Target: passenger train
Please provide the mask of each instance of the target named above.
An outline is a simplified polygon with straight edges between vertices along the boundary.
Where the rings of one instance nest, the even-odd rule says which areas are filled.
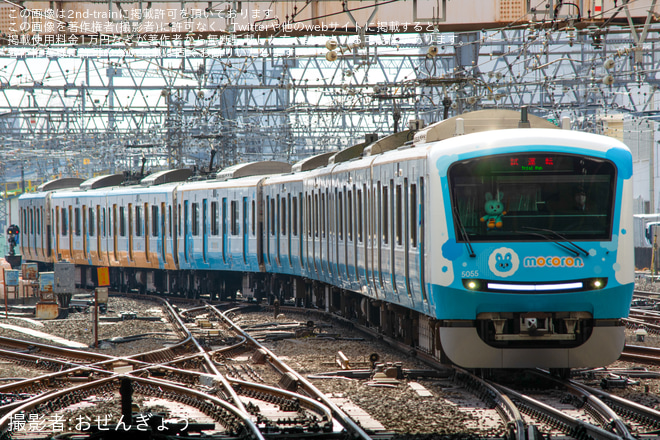
[[[621,319],[628,315],[634,280],[632,194],[632,156],[627,147],[615,139],[561,128],[522,111],[486,110],[467,113],[429,126],[363,142],[338,153],[320,155],[297,163],[261,162],[232,166],[206,179],[194,178],[189,170],[171,170],[153,174],[132,185],[122,182],[123,175],[103,176],[87,180],[61,179],[43,184],[36,192],[20,196],[22,258],[49,266],[58,261],[75,262],[78,284],[88,288],[96,283],[96,267],[108,267],[114,289],[229,298],[237,295],[325,309],[355,320],[466,368],[546,367],[565,372],[568,368],[604,366],[617,359],[625,343]]]

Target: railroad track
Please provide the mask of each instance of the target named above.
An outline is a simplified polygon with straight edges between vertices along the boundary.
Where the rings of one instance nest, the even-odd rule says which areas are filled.
[[[181,340],[172,346],[130,356],[115,357],[17,340],[0,340],[0,355],[34,368],[45,368],[53,372],[31,379],[27,379],[0,386],[0,396],[4,403],[0,411],[0,428],[7,439],[15,429],[17,420],[39,420],[54,414],[61,418],[66,409],[80,404],[91,396],[105,396],[110,401],[122,396],[122,406],[132,407],[132,393],[144,399],[178,402],[209,418],[209,422],[187,428],[188,432],[203,430],[219,433],[225,437],[263,438],[267,436],[312,435],[316,437],[337,438],[347,435],[353,438],[370,438],[366,432],[330,401],[324,401],[322,394],[302,377],[235,325],[217,307],[209,305],[197,306],[181,311],[164,302],[170,322]],[[281,376],[277,384],[265,384],[262,376],[244,365],[240,368],[249,378],[240,377],[237,366],[233,366],[234,378],[222,373],[231,363],[232,355],[253,351],[255,356],[265,355],[264,361]],[[200,326],[201,320],[194,317],[201,314],[212,316],[212,323]],[[122,420],[131,420],[132,411],[122,411]]]
[[[92,399],[110,404],[120,398],[123,410],[112,416],[156,434],[156,422],[144,421],[144,414],[123,409],[131,406],[133,396],[145,402],[175,402],[200,416],[183,433],[193,435],[203,432],[228,438],[308,437],[329,438],[387,438],[392,435],[386,431],[366,431],[306,378],[297,373],[259,341],[313,334],[318,325],[313,322],[274,323],[239,326],[231,318],[246,320],[247,309],[221,310],[220,306],[196,302],[178,308],[164,302],[169,321],[179,339],[170,346],[128,356],[112,356],[0,337],[0,357],[48,372],[35,378],[0,385],[0,428],[9,439],[9,429],[18,414],[26,420],[69,415],[67,430],[76,431],[77,425],[71,422],[71,408],[87,404]],[[551,383],[552,392],[526,391],[499,381],[488,381],[462,369],[449,370],[421,352],[415,352],[416,357],[430,364],[443,377],[450,376],[456,390],[471,394],[482,403],[483,412],[500,418],[492,436],[520,440],[563,438],[628,439],[657,437],[653,432],[660,429],[660,417],[656,411],[604,392],[535,372],[540,381]],[[411,348],[365,329],[360,329],[411,355]],[[159,428],[171,434],[183,429],[181,423],[159,421]],[[651,356],[640,352],[646,347],[627,347],[624,354]],[[410,375],[419,378],[428,373],[418,371]],[[131,397],[125,396],[127,387],[131,390]],[[53,434],[46,429],[40,434]],[[288,314],[295,310],[281,309]]]

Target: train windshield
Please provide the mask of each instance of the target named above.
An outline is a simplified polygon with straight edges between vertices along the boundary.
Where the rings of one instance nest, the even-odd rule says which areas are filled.
[[[477,158],[456,163],[450,167],[448,174],[457,241],[496,241],[563,240],[607,240],[611,237],[616,171],[614,165],[607,160],[571,155],[539,152],[501,155]]]

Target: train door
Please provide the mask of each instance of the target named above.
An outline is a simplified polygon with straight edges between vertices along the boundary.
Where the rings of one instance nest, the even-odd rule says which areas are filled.
[[[202,254],[203,262],[207,264],[208,242],[208,199],[204,198],[202,202]]]
[[[282,267],[281,257],[281,253],[280,249],[281,243],[280,231],[282,223],[282,217],[283,213],[281,204],[282,200],[279,194],[275,197],[275,207],[273,207],[274,220],[272,226],[274,234],[273,234],[275,249],[275,260],[278,267]]]
[[[223,264],[227,264],[228,239],[227,234],[228,234],[227,225],[227,198],[223,196],[222,201],[222,220],[221,218],[222,226],[222,256]]]
[[[144,214],[143,225],[142,230],[143,228],[144,242],[144,249],[145,261],[147,265],[149,265],[150,259],[150,244],[149,240],[150,232],[150,217],[149,204],[144,202],[143,206]]]
[[[411,190],[408,176],[403,181],[403,211],[400,219],[403,225],[402,230],[402,242],[404,253],[404,266],[405,289],[411,301],[414,303],[415,301],[414,291],[412,290],[410,277],[411,261],[411,251],[412,233],[411,233],[413,226],[411,223],[412,218],[411,213],[412,209],[411,204]],[[404,174],[410,176],[409,171]]]
[[[44,219],[43,212],[44,211],[43,206],[36,207],[37,225],[37,231],[38,257],[42,260],[44,260],[46,256],[45,254],[44,237],[44,228],[45,230],[43,219]]]
[[[368,271],[368,283],[374,297],[379,297],[380,287],[378,276],[378,261],[380,261],[379,248],[380,238],[379,231],[379,206],[378,201],[380,196],[379,191],[379,183],[372,179],[368,188],[370,194],[368,200],[368,229],[367,243],[369,256],[367,265]]]
[[[300,268],[304,269],[305,265],[304,256],[304,243],[304,231],[303,227],[304,221],[304,216],[303,205],[304,201],[302,192],[299,192],[298,194],[296,206],[297,206],[296,225],[297,223],[298,248],[298,252]]]
[[[189,209],[189,201],[185,199],[184,203],[183,220],[182,218],[184,232],[183,237],[184,259],[187,264],[189,261],[189,214],[190,216]]]
[[[423,202],[421,195],[421,189],[423,178],[419,176],[420,172],[419,163],[409,167],[409,210],[408,221],[409,227],[408,236],[409,260],[408,281],[413,298],[418,298],[422,301],[421,305],[427,312],[429,304],[424,291],[422,269],[423,259],[421,242],[422,234],[422,220],[421,222]]]
[[[67,220],[67,232],[69,240],[68,245],[68,253],[67,258],[69,261],[73,261],[73,225],[74,221],[73,212],[73,208],[70,204],[67,208],[68,217]]]
[[[56,260],[59,260],[61,258],[60,237],[60,232],[64,229],[61,226],[61,209],[58,205],[55,208],[55,229],[54,233],[55,237],[55,242]]]
[[[248,204],[248,198],[244,196],[242,199],[242,223],[241,227],[242,239],[242,248],[243,262],[246,267],[248,262],[247,258],[247,254],[249,250],[249,231],[248,227],[249,223]]]
[[[287,194],[286,203],[287,212],[286,215],[286,226],[285,224],[286,232],[287,251],[289,268],[292,269],[293,267],[292,250],[293,252],[292,243],[292,218],[292,213],[293,209],[292,204],[292,198],[290,193]]]
[[[368,232],[366,225],[367,213],[367,187],[361,178],[356,187],[356,236],[357,248],[356,258],[357,276],[361,289],[366,288],[367,282],[367,252],[366,248]]]
[[[160,227],[158,231],[158,237],[161,259],[163,263],[163,267],[167,267],[168,260],[167,259],[167,247],[166,228],[167,224],[166,203],[161,201],[160,208]]]
[[[314,249],[314,258],[316,274],[316,279],[321,279],[323,274],[323,270],[321,262],[322,246],[322,240],[320,226],[320,219],[321,215],[320,204],[320,190],[318,191],[314,191],[313,204],[313,225],[314,233],[313,231]]]
[[[86,205],[82,205],[82,251],[83,257],[86,261],[89,257],[89,251],[88,247],[89,243],[89,236],[90,232],[88,226],[88,214]],[[78,210],[80,208],[75,208]]]
[[[357,268],[355,263],[356,253],[355,220],[355,184],[347,188],[346,203],[346,239],[345,254],[347,269],[347,275],[349,282],[349,286],[352,287],[356,284],[357,278]],[[353,181],[349,177],[348,181]]]
[[[101,218],[100,205],[95,205],[94,207],[90,207],[90,210],[94,210],[95,216],[94,227],[95,225],[96,238],[95,243],[98,262],[99,265],[104,266],[105,264],[105,260],[102,247],[102,239]]]
[[[117,204],[113,204],[112,207],[111,226],[112,235],[113,251],[114,261],[117,262],[119,261],[118,256],[118,232],[117,221],[118,219]]]
[[[391,244],[390,217],[391,219],[390,206],[390,183],[386,172],[385,167],[381,167],[381,181],[378,182],[379,190],[379,236],[378,240],[379,248],[379,258],[378,267],[380,284],[384,291],[389,293],[393,293],[393,286],[392,288],[390,265],[391,255],[390,251]]]

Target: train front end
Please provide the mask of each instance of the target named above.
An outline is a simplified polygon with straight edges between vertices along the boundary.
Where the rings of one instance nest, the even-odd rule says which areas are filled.
[[[431,152],[432,176],[439,191],[431,191],[432,214],[446,217],[446,231],[435,231],[432,240],[432,298],[442,349],[453,362],[466,368],[504,368],[537,367],[561,369],[607,365],[618,358],[624,344],[624,327],[620,318],[627,317],[633,290],[634,276],[632,217],[632,156],[625,145],[608,137],[565,130],[521,129],[495,131],[461,136],[445,141],[443,147]]]

